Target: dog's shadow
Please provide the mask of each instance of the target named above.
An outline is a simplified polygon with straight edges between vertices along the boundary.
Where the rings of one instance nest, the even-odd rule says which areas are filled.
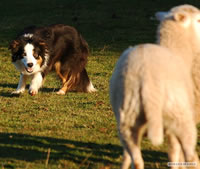
[[[18,97],[21,95],[19,94],[12,94],[12,92],[13,91],[15,91],[17,87],[17,84],[9,83],[10,84],[6,83],[0,83],[0,88],[10,88],[12,90],[11,92],[5,92],[4,90],[0,90],[0,96],[5,97]],[[38,91],[42,92],[47,93],[55,92],[59,90],[59,88],[51,88],[43,87]],[[28,92],[29,85],[26,85],[26,89]]]
[[[6,83],[0,83],[0,88],[7,88],[13,89],[13,92],[15,88],[16,89],[17,88],[17,84],[8,83],[10,84]],[[5,91],[2,89],[0,91],[0,96],[5,97],[19,97],[19,95],[14,95],[10,92]]]

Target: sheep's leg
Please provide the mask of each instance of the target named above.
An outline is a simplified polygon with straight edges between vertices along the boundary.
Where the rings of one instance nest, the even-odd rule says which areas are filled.
[[[120,130],[121,131],[121,135],[122,143],[124,146],[124,155],[122,164],[121,169],[128,169],[130,165],[130,158],[132,161],[132,168],[139,169],[144,169],[144,163],[141,152],[140,147],[140,143],[142,136],[144,132],[144,125],[136,125],[133,127],[125,125],[122,126]],[[129,157],[128,155],[129,153]]]
[[[178,140],[175,135],[174,135],[171,133],[167,133],[169,145],[169,149],[168,154],[170,162],[183,162],[185,161],[181,148],[180,144]],[[184,169],[187,167],[175,165],[170,167],[172,168],[170,169]]]
[[[197,131],[195,123],[192,119],[188,119],[187,117],[187,122],[185,119],[184,122],[178,125],[182,127],[177,127],[176,131],[177,137],[180,142],[184,155],[186,162],[192,162],[196,163],[196,166],[191,166],[187,168],[191,168],[190,167],[193,169],[200,169],[200,165],[198,156],[195,150],[197,139]]]
[[[129,168],[129,167],[131,163],[131,159],[130,154],[126,151],[128,150],[124,149],[123,158],[123,162],[121,168],[121,169],[125,169]]]

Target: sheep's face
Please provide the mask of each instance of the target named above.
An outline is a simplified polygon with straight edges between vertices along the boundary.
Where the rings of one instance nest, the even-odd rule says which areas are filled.
[[[197,11],[193,13],[191,11],[191,13],[183,11],[179,11],[181,12],[176,12],[173,17],[177,24],[178,24],[182,27],[184,31],[189,33],[191,37],[197,38],[197,41],[200,42],[200,11],[197,12]]]
[[[200,40],[200,13],[194,17],[193,20],[194,28],[195,34],[196,34],[198,39]]]

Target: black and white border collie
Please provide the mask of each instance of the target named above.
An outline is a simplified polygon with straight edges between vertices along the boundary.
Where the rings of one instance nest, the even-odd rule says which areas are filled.
[[[36,95],[43,83],[44,78],[48,72],[54,69],[62,81],[62,88],[56,93],[63,95],[68,91],[72,90],[82,92],[92,92],[96,91],[89,79],[88,75],[85,68],[89,52],[87,43],[74,27],[61,24],[57,24],[44,27],[29,27],[24,29],[23,32],[18,35],[17,38],[10,43],[10,47],[12,55],[12,61],[15,66],[21,73],[19,83],[16,91],[12,92],[15,94],[23,93],[25,90],[27,78],[31,76],[31,83],[29,89],[29,93],[32,95]]]

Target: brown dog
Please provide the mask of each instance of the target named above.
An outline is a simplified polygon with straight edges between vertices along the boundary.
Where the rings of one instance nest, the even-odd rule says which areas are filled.
[[[62,81],[63,86],[56,94],[65,94],[67,91],[72,90],[83,92],[92,92],[96,91],[89,79],[87,72],[85,68],[89,52],[87,43],[77,31],[76,29],[70,26],[60,24],[50,26],[37,28],[38,27],[31,27],[24,29],[24,31],[18,35],[16,39],[11,42],[10,47],[12,54],[12,61],[15,66],[21,73],[19,83],[16,91],[12,93],[22,93],[25,91],[26,81],[28,77],[32,78],[29,90],[29,94],[33,95],[37,94],[40,87],[42,86],[44,77],[54,68],[57,74]]]

